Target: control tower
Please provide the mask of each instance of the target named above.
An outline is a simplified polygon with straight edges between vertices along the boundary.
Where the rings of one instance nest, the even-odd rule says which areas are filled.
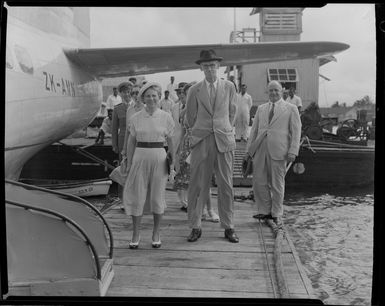
[[[266,89],[268,82],[275,80],[279,81],[285,89],[294,88],[296,92],[302,99],[304,109],[312,102],[318,103],[319,81],[319,66],[331,61],[335,61],[335,57],[320,58],[254,64],[232,67],[228,67],[227,72],[229,74],[233,73],[237,81],[237,85],[246,84],[248,89],[248,93],[253,97],[253,106],[257,106],[268,101],[268,97]],[[250,13],[250,15],[259,14],[259,28],[246,28],[238,31],[236,30],[232,31],[230,38],[230,43],[260,43],[294,41],[300,41],[302,30],[302,19],[304,8],[266,7],[255,7]]]

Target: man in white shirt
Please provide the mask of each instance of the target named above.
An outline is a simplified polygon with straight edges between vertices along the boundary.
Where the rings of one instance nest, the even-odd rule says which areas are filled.
[[[167,112],[171,114],[172,106],[173,108],[174,103],[169,97],[169,92],[167,89],[164,93],[164,98],[160,100],[159,105],[162,110]]]
[[[252,104],[252,99],[250,95],[246,92],[247,88],[247,84],[241,84],[241,91],[238,96],[237,103],[237,109],[235,119],[235,126],[236,140],[240,139],[246,142],[248,137],[248,129],[250,118],[250,111]]]
[[[169,92],[170,98],[174,103],[177,99],[178,101],[178,98],[175,90],[179,87],[176,85],[178,84],[174,83],[175,79],[174,76],[171,76],[170,79],[171,83],[167,85],[167,89]]]
[[[121,103],[122,103],[122,98],[118,95],[118,91],[116,87],[114,87],[113,90],[113,94],[108,97],[106,104],[106,109],[114,109],[115,106]]]
[[[286,102],[292,103],[292,104],[296,105],[299,111],[300,113],[301,111],[302,105],[302,101],[300,97],[296,95],[295,94],[295,90],[292,86],[289,90],[289,96],[287,98]]]

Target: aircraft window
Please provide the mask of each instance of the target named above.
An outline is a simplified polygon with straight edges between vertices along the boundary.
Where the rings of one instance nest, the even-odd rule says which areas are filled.
[[[14,65],[13,59],[10,51],[10,49],[7,45],[6,50],[6,68],[11,69],[13,69]]]
[[[29,54],[25,48],[21,47],[22,46],[15,45],[15,49],[14,47],[16,57],[23,72],[31,74],[33,74],[34,69],[33,68],[32,60]]]
[[[288,82],[286,81],[294,82],[298,82],[298,74],[296,69],[295,68],[293,69],[268,69],[268,81],[276,80],[280,82]]]

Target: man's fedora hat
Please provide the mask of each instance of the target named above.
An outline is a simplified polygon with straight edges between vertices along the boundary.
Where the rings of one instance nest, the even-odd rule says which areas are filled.
[[[177,92],[178,92],[182,91],[184,87],[187,83],[188,82],[181,82],[178,84],[178,88],[174,90]]]
[[[200,59],[198,59],[195,63],[199,65],[200,64],[203,62],[218,60],[216,61],[222,61],[223,59],[222,57],[218,57],[213,49],[208,49],[210,50],[202,50],[200,53]]]

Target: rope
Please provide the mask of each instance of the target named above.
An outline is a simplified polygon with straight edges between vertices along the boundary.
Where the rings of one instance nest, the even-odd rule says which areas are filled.
[[[281,298],[289,298],[290,296],[287,284],[282,258],[282,254],[281,250],[282,242],[285,237],[285,232],[283,228],[283,224],[277,225],[272,219],[267,219],[266,222],[272,229],[275,235],[274,250],[274,262],[276,273],[279,292]]]

